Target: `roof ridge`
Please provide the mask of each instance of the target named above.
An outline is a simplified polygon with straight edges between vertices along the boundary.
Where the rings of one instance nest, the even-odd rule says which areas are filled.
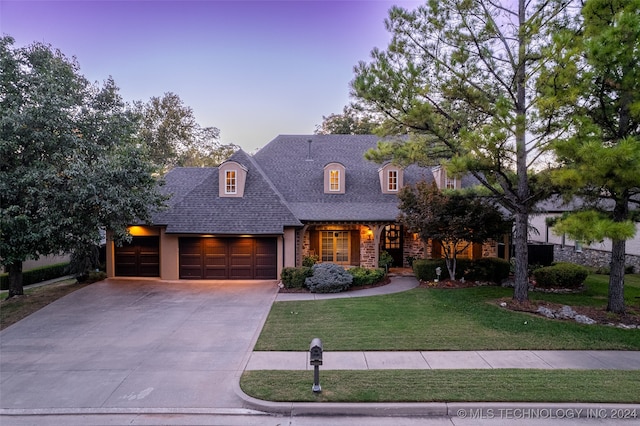
[[[261,167],[255,159],[250,155],[243,151],[242,151],[261,176],[278,198],[283,206],[288,210],[295,219],[299,222],[299,220],[290,208],[289,204],[281,193],[276,187],[271,180],[264,172]]]

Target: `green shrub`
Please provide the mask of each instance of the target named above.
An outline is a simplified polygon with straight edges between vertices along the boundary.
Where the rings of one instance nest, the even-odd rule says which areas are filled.
[[[370,285],[375,284],[381,281],[385,278],[385,270],[381,268],[374,268],[355,267],[347,270],[347,272],[353,276],[353,281],[351,286],[356,287]]]
[[[509,277],[511,265],[509,261],[499,258],[487,257],[473,260],[471,266],[471,272],[470,276],[465,275],[465,279],[480,281],[486,281],[498,283]]]
[[[61,277],[67,275],[69,263],[61,263],[57,264],[40,267],[23,272],[23,286],[24,286]],[[0,274],[0,290],[8,290],[9,284],[8,273]]]
[[[317,255],[309,255],[311,256],[306,256],[303,258],[302,265],[305,267],[311,267],[318,262],[319,258]]]
[[[473,281],[487,281],[499,283],[509,276],[511,264],[505,260],[497,258],[482,258],[477,260],[463,259],[457,259],[456,272],[457,278],[462,278]],[[441,267],[441,272],[440,279],[447,279],[449,276],[445,261],[445,259],[418,259],[413,262],[413,269],[414,273],[419,280],[426,281],[434,281],[437,277],[436,272],[436,268]]]
[[[281,279],[283,284],[286,288],[305,288],[305,279],[312,275],[312,268],[304,266],[301,267],[291,267],[283,268],[281,275]]]
[[[544,288],[577,288],[582,284],[589,274],[588,269],[579,265],[568,263],[557,263],[551,266],[541,268],[534,271],[534,276],[538,286]]]
[[[393,262],[393,258],[388,252],[383,250],[379,254],[379,258],[378,263],[379,267],[387,269],[391,266]]]
[[[313,293],[335,293],[347,290],[353,282],[353,276],[347,272],[346,272],[344,268],[338,265],[330,263],[318,263],[311,268],[313,273],[311,277],[306,278],[305,283],[306,287]]]
[[[424,281],[432,281],[437,278],[436,273],[436,268],[440,267],[442,272],[441,272],[440,278],[443,279],[449,276],[448,275],[445,260],[443,259],[418,259],[413,262],[413,270],[415,275],[417,279]]]
[[[103,271],[98,270],[96,271],[90,271],[82,275],[77,278],[78,282],[83,283],[92,283],[96,282],[101,281],[107,278],[107,274]]]

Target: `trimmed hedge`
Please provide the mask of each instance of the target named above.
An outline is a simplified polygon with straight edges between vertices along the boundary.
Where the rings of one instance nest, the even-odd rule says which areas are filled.
[[[37,283],[64,276],[68,274],[68,270],[69,262],[64,263],[60,263],[36,268],[23,272],[23,286]],[[0,276],[0,290],[8,290],[9,286],[9,282],[8,273],[2,273]]]
[[[447,267],[444,259],[419,259],[413,261],[413,270],[415,275],[419,280],[426,281],[432,281],[437,278],[435,270],[440,267],[442,271],[440,277],[442,279],[448,277]]]
[[[305,288],[305,280],[312,275],[312,268],[304,266],[302,267],[289,267],[283,268],[281,275],[281,279],[283,284],[286,288]]]
[[[465,279],[479,281],[488,281],[496,283],[499,283],[509,277],[511,268],[511,264],[509,261],[499,258],[487,257],[489,258],[482,258],[471,261],[471,271],[469,275],[465,275]]]
[[[457,259],[456,272],[457,278],[465,277],[465,280],[480,281],[486,281],[498,283],[507,278],[510,272],[510,263],[504,259],[496,258],[482,258],[477,260],[463,259]],[[436,279],[436,268],[440,266],[441,270],[440,279],[449,279],[449,274],[446,265],[445,259],[418,259],[413,262],[413,269],[414,273],[419,280],[426,281],[432,281]]]
[[[356,287],[376,284],[384,279],[386,274],[384,269],[380,268],[373,268],[356,267],[348,269],[347,268],[347,272],[353,276],[353,281],[351,285],[352,287]]]
[[[313,275],[305,280],[306,287],[313,293],[335,293],[347,290],[353,282],[353,276],[346,271],[342,266],[330,263],[322,263],[318,264],[315,264],[312,268]]]
[[[560,262],[550,266],[540,268],[534,271],[534,275],[537,285],[538,286],[544,288],[576,288],[580,287],[587,277],[589,273],[588,269],[579,265],[568,263],[560,263]]]

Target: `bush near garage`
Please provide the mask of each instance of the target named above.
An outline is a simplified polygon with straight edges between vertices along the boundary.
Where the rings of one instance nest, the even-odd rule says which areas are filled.
[[[342,266],[330,263],[322,263],[316,264],[312,267],[312,276],[305,279],[305,286],[313,293],[335,293],[347,290],[351,285],[353,281],[353,276],[346,271]]]
[[[69,262],[39,267],[23,272],[23,286],[25,286],[61,277],[68,274]],[[8,290],[9,286],[9,281],[7,272],[0,275],[0,290]]]
[[[560,262],[550,266],[540,268],[534,271],[534,276],[537,286],[543,288],[563,288],[574,289],[580,287],[590,273],[587,268],[582,266],[570,263]]]
[[[384,269],[380,268],[373,268],[356,267],[348,269],[347,268],[347,272],[353,276],[353,281],[350,287],[359,287],[363,286],[372,285],[384,280],[386,274]]]
[[[288,289],[301,288],[305,288],[305,280],[312,275],[312,267],[301,266],[303,267],[289,267],[283,268],[281,275],[281,280],[284,287]]]

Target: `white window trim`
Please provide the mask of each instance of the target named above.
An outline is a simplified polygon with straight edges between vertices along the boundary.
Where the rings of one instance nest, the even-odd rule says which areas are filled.
[[[387,190],[390,192],[398,192],[399,188],[399,171],[395,169],[389,169],[391,170],[387,170]],[[394,184],[395,188],[390,187],[392,183],[391,175],[394,174]]]
[[[330,169],[329,172],[329,191],[332,192],[340,192],[342,187],[341,183],[341,179],[340,170],[338,169]],[[332,184],[331,178],[333,173],[337,173],[337,188],[333,189]]]
[[[444,185],[445,189],[457,189],[457,178],[451,178],[445,175],[445,183]]]
[[[227,194],[232,195],[237,194],[238,188],[238,172],[235,168],[230,170],[226,170],[225,173],[225,194]],[[232,184],[233,190],[231,191],[228,189],[230,188],[229,181],[229,174],[230,174],[233,173],[233,186]]]

